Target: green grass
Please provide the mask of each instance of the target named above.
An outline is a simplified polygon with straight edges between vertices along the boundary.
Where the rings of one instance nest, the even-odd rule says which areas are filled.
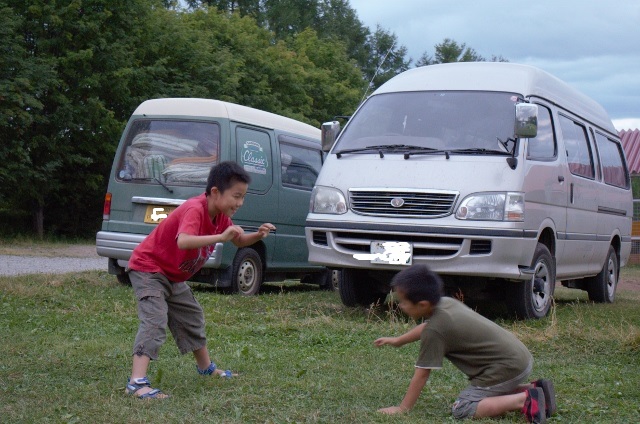
[[[398,404],[404,394],[412,374],[419,344],[398,348],[374,348],[373,339],[385,335],[397,335],[411,328],[412,321],[385,310],[346,309],[335,294],[298,284],[268,285],[265,294],[251,298],[219,294],[206,286],[194,285],[195,294],[205,310],[210,352],[218,365],[241,373],[239,377],[231,381],[197,376],[192,355],[180,356],[170,336],[161,350],[160,359],[151,365],[149,375],[154,385],[173,396],[167,401],[141,401],[124,395],[124,386],[130,371],[130,351],[137,327],[136,307],[131,288],[119,285],[112,276],[100,271],[62,275],[38,275],[0,278],[0,421],[8,423],[122,423],[126,422],[201,423],[426,423],[454,422],[449,407],[466,383],[463,375],[447,362],[442,370],[434,371],[415,408],[404,416],[387,417],[375,412],[378,408]],[[558,288],[554,313],[544,320],[526,322],[499,320],[500,324],[517,334],[531,350],[536,360],[532,377],[547,376],[555,381],[559,412],[550,422],[583,423],[607,423],[640,422],[640,292],[619,291],[614,305],[591,305],[583,292]],[[501,419],[478,422],[517,423],[525,422],[514,412]],[[623,275],[640,276],[640,268],[623,268]]]

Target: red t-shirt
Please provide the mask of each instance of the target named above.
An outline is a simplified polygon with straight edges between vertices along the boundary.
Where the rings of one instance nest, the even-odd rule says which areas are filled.
[[[177,245],[177,238],[180,233],[199,236],[220,234],[233,224],[230,218],[222,213],[217,214],[212,220],[208,214],[207,197],[203,194],[187,200],[177,208],[165,219],[135,248],[129,261],[129,268],[138,271],[164,274],[171,282],[184,282],[197,272],[204,265],[214,249],[214,245],[205,246],[198,249],[179,249]]]

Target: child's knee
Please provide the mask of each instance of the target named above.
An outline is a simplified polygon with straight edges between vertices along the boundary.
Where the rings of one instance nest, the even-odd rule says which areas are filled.
[[[458,398],[454,403],[452,407],[452,415],[457,419],[464,419],[473,418],[475,414],[478,405],[478,401],[471,401],[464,399]]]

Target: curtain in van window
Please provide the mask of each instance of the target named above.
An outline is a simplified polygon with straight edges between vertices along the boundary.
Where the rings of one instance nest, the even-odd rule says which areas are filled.
[[[218,163],[218,158],[220,135],[220,127],[217,123],[191,121],[141,119],[134,122],[129,129],[127,136],[126,148],[120,162],[120,168],[117,178],[124,181],[137,180],[155,184],[159,181],[174,184],[199,184],[206,185],[207,177],[212,166]]]
[[[595,174],[594,171],[593,158],[588,138],[586,129],[583,125],[572,120],[560,114],[559,120],[566,152],[569,170],[572,174],[589,178],[594,178]]]
[[[628,188],[628,177],[627,172],[624,166],[623,155],[623,151],[621,145],[597,132],[595,138],[602,166],[604,182],[607,184],[623,188]]]

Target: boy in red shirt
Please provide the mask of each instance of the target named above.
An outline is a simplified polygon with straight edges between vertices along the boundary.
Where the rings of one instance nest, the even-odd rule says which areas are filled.
[[[261,225],[256,233],[245,234],[242,228],[233,224],[230,218],[242,206],[250,181],[248,173],[235,162],[223,162],[211,168],[205,193],[187,200],[158,225],[134,250],[129,262],[129,275],[137,300],[140,323],[134,344],[132,373],[126,388],[126,393],[142,399],[151,398],[163,399],[169,396],[152,387],[146,375],[150,361],[157,359],[159,349],[166,339],[166,327],[168,326],[181,353],[193,352],[198,373],[202,375],[216,375],[230,379],[233,375],[230,370],[220,371],[210,359],[206,344],[204,313],[189,287],[185,282],[203,266],[212,252],[216,243],[230,241],[239,247],[251,245],[266,237],[275,227],[268,223]]]

